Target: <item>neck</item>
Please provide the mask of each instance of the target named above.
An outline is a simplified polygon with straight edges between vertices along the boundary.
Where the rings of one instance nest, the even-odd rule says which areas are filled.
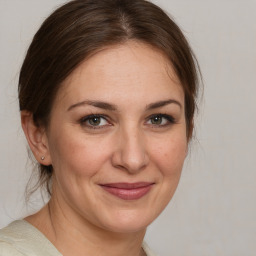
[[[82,216],[75,212],[66,205],[62,203],[53,194],[53,196],[49,203],[37,213],[26,218],[26,220],[39,229],[60,252],[63,256],[76,255],[98,255],[105,256],[109,255],[116,256],[131,256],[129,255],[138,256],[145,255],[141,247],[142,242],[145,234],[146,229],[130,233],[118,233],[107,230],[101,227],[98,227],[88,221]]]

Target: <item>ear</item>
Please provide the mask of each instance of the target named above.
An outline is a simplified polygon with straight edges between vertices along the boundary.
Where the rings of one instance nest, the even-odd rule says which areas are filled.
[[[51,165],[51,160],[49,152],[48,141],[45,128],[35,124],[34,120],[33,119],[33,114],[28,111],[25,110],[21,111],[21,122],[23,130],[30,148],[36,160],[41,164],[46,166]]]

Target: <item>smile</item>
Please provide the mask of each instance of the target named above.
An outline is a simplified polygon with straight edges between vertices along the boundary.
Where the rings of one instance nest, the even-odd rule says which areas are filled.
[[[100,185],[104,190],[111,194],[124,200],[136,200],[141,198],[149,192],[154,184],[154,183],[143,182],[140,182],[136,183],[113,183]]]

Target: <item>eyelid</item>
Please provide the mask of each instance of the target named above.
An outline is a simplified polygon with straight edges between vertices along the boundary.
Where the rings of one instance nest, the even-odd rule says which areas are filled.
[[[151,126],[158,127],[164,127],[170,125],[177,123],[176,122],[175,118],[172,115],[160,113],[155,113],[157,114],[153,114],[149,116],[146,120],[147,123],[150,119],[151,119],[158,116],[163,118],[167,119],[168,123],[163,125],[151,124]]]
[[[108,120],[108,117],[102,114],[91,114],[84,116],[79,120],[83,122],[84,122],[88,120],[89,119],[96,117],[98,117],[102,118],[106,120]]]
[[[85,116],[80,119],[79,122],[81,125],[87,128],[94,129],[99,129],[107,127],[105,126],[110,126],[111,124],[109,120],[110,118],[108,116],[100,114],[92,114]],[[105,120],[108,124],[96,126],[90,125],[85,123],[89,120],[93,118],[95,118],[96,117],[101,118]]]
[[[91,129],[100,129],[105,128],[112,125],[111,120],[111,118],[106,115],[102,114],[92,114],[84,116],[79,120],[79,122],[81,125],[82,126]],[[176,121],[174,117],[172,115],[163,113],[157,113],[151,115],[146,118],[146,124],[155,128],[160,127],[166,127],[176,123]],[[96,117],[101,118],[105,120],[107,123],[107,124],[95,126],[86,123],[86,122],[91,119]],[[167,122],[166,124],[148,124],[149,120],[155,117],[159,117],[164,118],[168,121]]]

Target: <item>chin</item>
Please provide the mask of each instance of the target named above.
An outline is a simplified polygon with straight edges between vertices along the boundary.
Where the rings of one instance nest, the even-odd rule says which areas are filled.
[[[148,226],[152,223],[157,216],[153,216],[152,214],[146,215],[145,211],[139,210],[141,211],[135,210],[118,210],[120,211],[116,212],[110,216],[106,216],[105,220],[104,218],[103,228],[117,233],[132,233],[141,231],[145,231]]]

